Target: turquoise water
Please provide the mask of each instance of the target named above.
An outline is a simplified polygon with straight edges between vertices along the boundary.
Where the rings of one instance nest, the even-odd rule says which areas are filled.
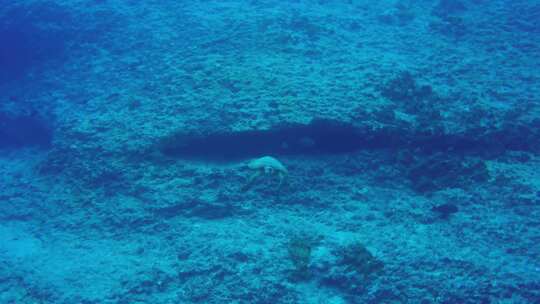
[[[150,1],[108,0],[0,1],[0,303],[387,303],[540,303],[540,14],[539,1],[440,0],[436,1]]]

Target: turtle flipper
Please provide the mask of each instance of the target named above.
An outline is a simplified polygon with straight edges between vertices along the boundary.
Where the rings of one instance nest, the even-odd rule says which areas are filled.
[[[243,187],[242,185],[241,191],[244,192],[248,191],[254,183],[255,181],[262,173],[260,170],[257,170],[249,177],[247,182]]]
[[[277,190],[280,190],[284,182],[286,182],[287,176],[287,175],[282,172],[278,172],[278,176],[279,180],[277,188]]]

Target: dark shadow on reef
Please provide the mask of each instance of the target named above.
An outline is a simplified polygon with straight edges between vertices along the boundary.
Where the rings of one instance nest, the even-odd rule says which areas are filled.
[[[472,154],[483,155],[502,152],[510,150],[525,151],[538,151],[540,144],[540,126],[507,125],[505,129],[489,130],[473,130],[460,134],[447,134],[435,131],[423,131],[393,128],[382,128],[378,129],[363,127],[357,127],[348,123],[331,120],[314,120],[308,124],[296,124],[281,126],[267,130],[252,130],[240,132],[221,132],[209,134],[189,134],[179,133],[163,139],[158,145],[159,150],[166,156],[181,158],[192,158],[206,160],[229,161],[268,154],[273,155],[308,155],[337,154],[353,152],[362,149],[366,150],[383,149],[403,149],[428,154],[439,152],[443,152],[455,154]]]
[[[14,116],[0,112],[0,149],[12,148],[31,147],[50,148],[53,136],[53,127],[45,120],[41,117],[37,115],[28,115]]]

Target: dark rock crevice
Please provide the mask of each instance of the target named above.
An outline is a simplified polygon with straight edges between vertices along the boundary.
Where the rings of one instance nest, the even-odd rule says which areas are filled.
[[[252,130],[241,132],[221,132],[206,134],[193,134],[179,133],[162,139],[158,145],[158,149],[165,155],[170,157],[206,160],[230,161],[269,154],[277,156],[284,155],[312,155],[349,153],[359,150],[392,149],[399,150],[403,149],[428,154],[439,152],[445,152],[459,155],[468,154],[474,154],[484,156],[491,156],[509,151],[523,151],[538,152],[540,148],[540,121],[527,126],[516,124],[510,124],[496,130],[480,129],[458,134],[447,134],[443,132],[423,131],[394,128],[376,128],[358,127],[344,122],[329,120],[314,120],[308,124],[298,124],[282,126],[267,130]]]

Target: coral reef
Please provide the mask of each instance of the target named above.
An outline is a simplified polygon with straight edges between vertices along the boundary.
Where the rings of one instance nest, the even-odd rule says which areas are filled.
[[[427,1],[15,1],[0,1],[0,291],[0,303],[537,303],[540,298],[538,229],[540,222],[540,73],[539,4],[528,1],[439,0]],[[278,163],[245,168],[250,159],[271,154]],[[239,191],[253,172],[271,177],[254,179],[252,191]],[[287,171],[291,175],[282,191],[274,191]]]

